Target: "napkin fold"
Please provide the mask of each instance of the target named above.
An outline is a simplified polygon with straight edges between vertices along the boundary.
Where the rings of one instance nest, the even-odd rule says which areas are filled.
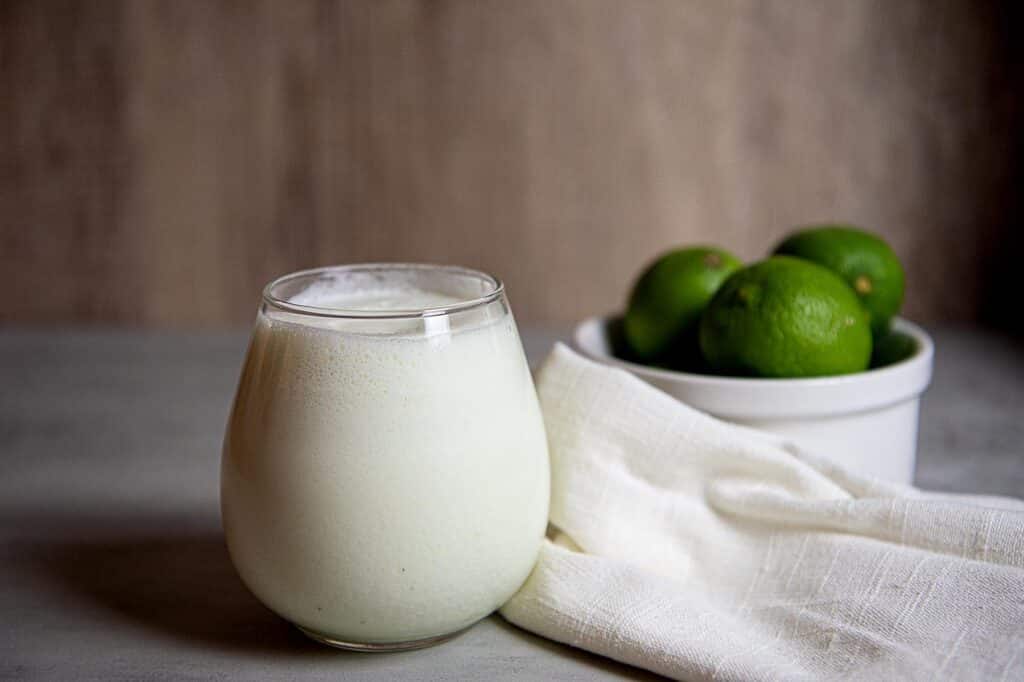
[[[929,494],[910,487],[863,478],[804,453],[774,437],[716,420],[692,409],[621,370],[597,365],[559,344],[539,372],[538,389],[549,439],[552,470],[551,529],[531,578],[500,612],[510,622],[539,635],[675,678],[691,680],[953,679],[1024,680],[1024,504],[1004,498]]]

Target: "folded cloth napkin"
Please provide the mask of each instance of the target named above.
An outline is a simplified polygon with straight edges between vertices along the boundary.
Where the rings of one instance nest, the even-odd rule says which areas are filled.
[[[558,345],[539,372],[538,388],[550,444],[552,469],[551,532],[529,581],[500,611],[507,620],[539,635],[672,677],[690,680],[955,679],[1024,680],[1024,504],[1009,499],[930,494],[909,487],[862,478],[801,452],[771,436],[715,420],[680,403],[625,372],[595,364]]]

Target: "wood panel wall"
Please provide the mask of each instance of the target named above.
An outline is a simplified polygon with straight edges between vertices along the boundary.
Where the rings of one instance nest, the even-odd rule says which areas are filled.
[[[828,219],[852,220],[882,232],[904,258],[909,273],[908,314],[927,320],[974,319],[1010,224],[1018,157],[1019,76],[1007,5],[948,0],[585,0],[324,2],[315,0],[231,2],[102,0],[74,2],[6,1],[0,5],[0,261],[6,289],[0,321],[110,323],[164,327],[234,325],[251,320],[262,283],[289,270],[336,262],[407,260],[461,263],[492,271],[504,278],[521,321],[566,321],[619,307],[634,273],[659,250],[682,242],[714,242],[753,260],[795,224]]]

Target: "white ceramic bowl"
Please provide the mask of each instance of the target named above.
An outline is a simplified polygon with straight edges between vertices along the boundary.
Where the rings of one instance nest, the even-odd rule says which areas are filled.
[[[931,380],[934,348],[930,336],[920,327],[900,318],[894,321],[894,328],[916,339],[917,349],[909,358],[889,366],[850,375],[802,379],[766,379],[723,377],[678,372],[639,365],[613,357],[609,327],[615,317],[588,318],[575,329],[574,344],[583,355],[602,363],[623,368],[688,405],[722,419],[780,434],[804,449],[830,459],[855,472],[903,483],[913,482],[920,397]]]

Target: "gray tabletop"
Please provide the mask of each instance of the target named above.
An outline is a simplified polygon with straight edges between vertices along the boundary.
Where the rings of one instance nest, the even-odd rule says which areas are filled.
[[[102,679],[483,679],[585,680],[647,677],[644,673],[535,637],[492,616],[450,643],[427,650],[397,654],[352,654],[314,645],[260,605],[241,585],[229,562],[220,533],[217,498],[220,440],[246,340],[243,334],[151,334],[120,332],[49,332],[8,330],[0,332],[0,599],[0,679]],[[1024,497],[1024,349],[1010,340],[976,330],[937,330],[936,378],[923,403],[917,483],[925,488]],[[541,358],[560,331],[526,330],[523,337],[532,362]]]

